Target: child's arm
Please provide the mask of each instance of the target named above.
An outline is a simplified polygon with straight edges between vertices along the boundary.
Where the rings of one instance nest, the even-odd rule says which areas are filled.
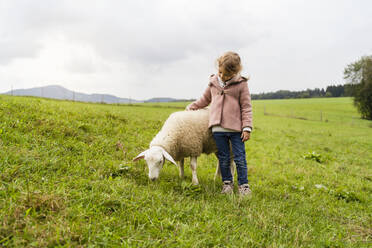
[[[247,128],[251,128],[249,129],[252,130],[252,111],[251,98],[250,93],[248,88],[248,84],[245,82],[244,84],[243,82],[243,87],[242,91],[240,95],[240,99],[239,99],[241,106],[242,128],[243,129],[247,130]]]
[[[195,101],[187,106],[186,109],[187,110],[195,110],[203,108],[207,106],[208,106],[211,101],[211,95],[210,86],[208,86],[201,97],[196,101]]]

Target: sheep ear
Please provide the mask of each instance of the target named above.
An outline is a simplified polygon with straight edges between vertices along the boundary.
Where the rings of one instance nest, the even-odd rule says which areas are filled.
[[[169,161],[175,165],[178,166],[176,162],[168,152],[167,152],[163,149],[162,148],[163,152],[163,156]]]
[[[132,162],[137,161],[144,158],[146,153],[148,150],[146,150],[142,152],[132,160],[134,161]]]

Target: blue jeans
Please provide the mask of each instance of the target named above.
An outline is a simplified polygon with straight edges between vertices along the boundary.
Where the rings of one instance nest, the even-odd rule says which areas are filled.
[[[218,150],[217,155],[219,162],[220,172],[221,170],[222,181],[233,181],[233,180],[230,168],[230,150],[229,141],[231,142],[232,148],[232,152],[234,156],[234,161],[237,167],[238,183],[240,185],[248,183],[247,172],[247,166],[246,159],[245,146],[241,139],[241,132],[214,132],[213,134]]]

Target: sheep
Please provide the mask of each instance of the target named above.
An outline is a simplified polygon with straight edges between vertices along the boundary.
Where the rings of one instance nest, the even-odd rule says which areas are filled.
[[[184,178],[184,158],[190,157],[190,165],[192,172],[192,183],[195,185],[199,184],[196,171],[197,163],[197,157],[203,153],[208,154],[217,152],[217,148],[210,129],[208,128],[209,116],[209,109],[201,109],[194,111],[181,111],[172,113],[165,122],[162,128],[150,143],[150,148],[142,152],[132,160],[135,161],[145,159],[148,166],[148,177],[153,181],[157,179],[165,161],[165,159],[179,167],[179,177]],[[219,167],[218,164],[214,179],[219,173]],[[234,174],[234,166],[231,166],[232,174]],[[231,155],[231,165],[234,163]],[[176,161],[179,161],[179,166],[178,165]]]

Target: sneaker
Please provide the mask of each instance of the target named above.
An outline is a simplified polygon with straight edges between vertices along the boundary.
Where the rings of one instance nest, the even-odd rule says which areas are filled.
[[[248,184],[242,184],[244,185],[240,185],[239,188],[239,195],[244,196],[251,196],[252,191],[251,190]]]
[[[229,181],[225,181],[224,180],[222,189],[221,193],[224,194],[232,194],[233,192],[233,182]]]

